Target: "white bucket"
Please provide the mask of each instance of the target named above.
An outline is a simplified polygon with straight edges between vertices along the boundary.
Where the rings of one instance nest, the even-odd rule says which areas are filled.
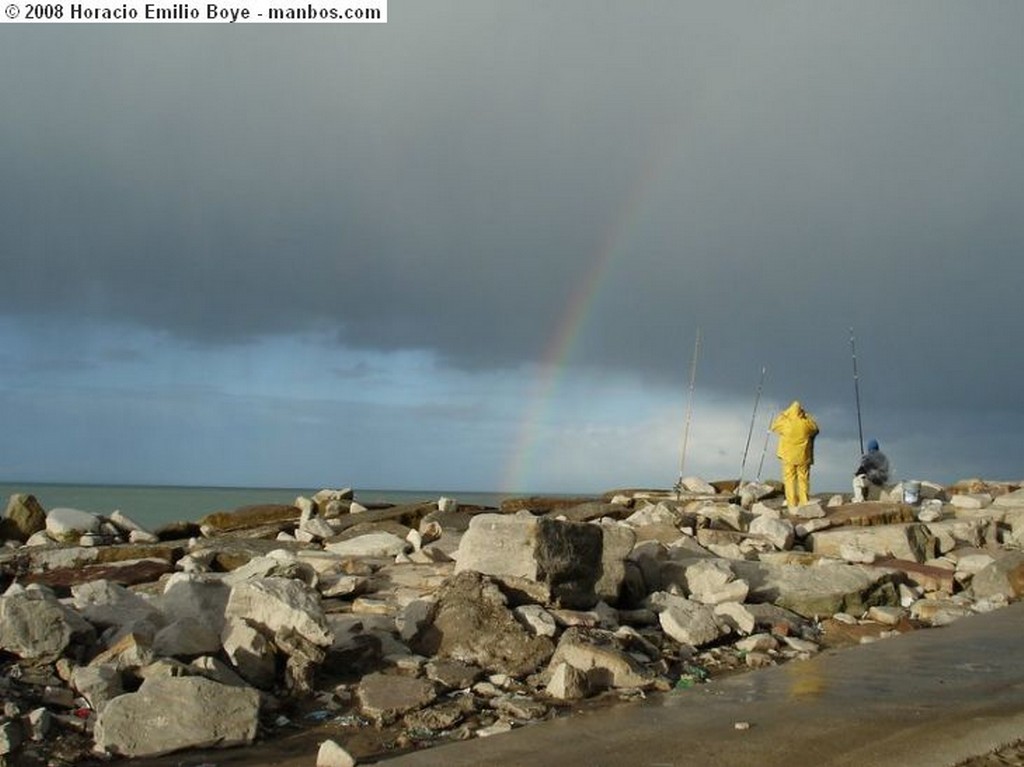
[[[920,495],[921,483],[918,481],[905,481],[903,483],[904,501],[906,504],[915,505],[920,501]]]

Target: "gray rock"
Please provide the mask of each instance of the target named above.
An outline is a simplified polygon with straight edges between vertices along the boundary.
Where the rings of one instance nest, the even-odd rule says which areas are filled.
[[[484,671],[477,666],[450,660],[435,660],[426,664],[425,670],[428,678],[438,683],[444,690],[452,690],[467,689],[480,679]]]
[[[154,637],[152,648],[155,655],[170,657],[190,657],[217,653],[221,648],[221,639],[210,623],[195,617],[184,617],[170,623],[158,631]]]
[[[46,524],[46,513],[34,495],[26,494],[12,494],[9,499],[0,528],[0,538],[12,538],[23,542],[27,541],[35,534],[45,530]]]
[[[1024,507],[1024,488],[1021,488],[1004,494],[997,497],[993,500],[993,505],[1000,508],[1019,508]]]
[[[778,549],[785,550],[792,548],[795,533],[793,524],[789,520],[775,519],[762,515],[751,521],[749,528],[750,534],[762,536]]]
[[[340,745],[332,740],[329,739],[322,742],[318,750],[316,761],[316,767],[355,767],[357,762],[353,756]]]
[[[750,585],[749,602],[769,602],[809,618],[843,612],[859,615],[873,604],[898,605],[899,600],[893,574],[857,565],[836,564],[800,565],[772,565],[762,562],[736,562],[730,563],[737,574]]]
[[[950,504],[956,508],[961,509],[982,509],[992,505],[993,501],[991,494],[987,493],[966,493],[964,494],[954,494],[950,499]]]
[[[547,694],[558,700],[578,700],[588,697],[590,693],[590,687],[587,672],[577,668],[566,662],[561,662],[554,666],[551,672],[551,677],[546,687]]]
[[[0,597],[0,649],[27,660],[52,662],[61,656],[71,641],[76,625],[68,610],[48,591],[29,589],[22,592]]]
[[[754,632],[756,625],[755,615],[745,606],[740,602],[725,602],[714,605],[713,612],[718,618],[723,619],[739,634],[748,635]]]
[[[720,559],[701,559],[687,565],[684,571],[685,587],[690,596],[698,601],[704,601],[701,597],[718,591],[727,584],[736,578],[727,561]]]
[[[549,665],[552,670],[564,662],[587,673],[589,689],[626,688],[648,688],[654,684],[657,675],[638,663],[631,655],[618,645],[617,637],[613,633],[599,629],[587,629],[575,627],[564,631]]]
[[[922,599],[912,603],[910,610],[910,618],[934,627],[947,625],[972,614],[971,606],[964,601],[951,598],[945,599]]]
[[[380,724],[386,724],[392,722],[403,714],[426,706],[436,699],[437,693],[433,683],[427,680],[382,673],[372,673],[362,678],[358,687],[357,694],[361,710],[364,714]]]
[[[611,565],[603,560],[605,537],[600,526],[582,523],[563,522],[551,519],[490,514],[479,514],[472,519],[456,554],[456,573],[475,571],[501,579],[516,578],[540,584],[547,595],[544,599],[560,606],[575,609],[587,609],[598,602],[597,585]],[[623,539],[617,533],[608,535],[617,552],[621,553]],[[607,581],[602,581],[602,591],[617,591],[617,587]]]
[[[145,598],[116,583],[101,579],[74,585],[71,590],[74,608],[89,622],[100,627],[116,626],[121,627],[129,627],[140,624],[147,624],[156,629],[166,622],[159,608]]]
[[[489,671],[518,675],[530,673],[550,658],[554,648],[549,638],[536,636],[521,626],[507,606],[506,599],[496,585],[476,572],[468,571],[453,576],[438,590],[436,608],[431,621],[410,643],[411,648],[422,655],[453,659],[477,665]]]
[[[78,541],[84,533],[100,533],[101,520],[98,516],[78,509],[58,507],[50,510],[46,516],[46,529],[49,536],[56,541],[66,543],[73,543]]]
[[[75,667],[70,680],[72,686],[81,696],[85,698],[94,711],[101,711],[108,702],[124,692],[122,676],[120,671],[115,666],[104,664]]]
[[[810,503],[801,505],[790,511],[792,515],[802,520],[821,518],[826,516],[826,513],[818,501],[811,501]]]
[[[899,559],[922,562],[935,556],[937,545],[927,526],[915,523],[832,529],[814,533],[806,539],[815,554],[839,558],[843,558],[841,550],[844,545],[853,546],[861,550],[873,552],[879,557],[892,557]]]
[[[539,605],[530,604],[516,607],[514,611],[515,616],[535,635],[539,636],[554,637],[558,629],[556,621],[552,614]]]
[[[206,623],[213,632],[220,633],[223,629],[225,619],[224,614],[231,591],[231,587],[216,576],[207,576],[190,573],[174,573],[166,581],[162,595],[155,602],[168,620],[179,620],[189,618],[194,618]]]
[[[294,632],[315,645],[326,647],[331,645],[333,638],[317,592],[303,582],[285,578],[272,577],[239,583],[232,588],[225,610],[226,619],[236,618],[241,619],[273,636],[286,629]]]
[[[660,624],[665,633],[680,643],[699,647],[714,641],[728,633],[730,629],[726,622],[718,618],[710,607],[688,599],[663,592],[659,592],[651,595],[649,599],[651,606],[658,610]]]
[[[274,648],[266,637],[243,620],[236,618],[227,623],[222,630],[221,641],[226,655],[242,677],[260,689],[271,689],[276,681],[276,664]]]
[[[353,557],[394,557],[404,553],[410,546],[405,539],[388,532],[380,532],[361,535],[345,540],[325,544],[325,549],[339,555]]]
[[[974,575],[971,584],[971,590],[977,600],[1000,596],[1004,596],[1009,599],[1017,599],[1024,595],[1024,552],[1018,551],[1011,551],[999,555],[995,561]]]
[[[259,693],[254,689],[226,686],[201,677],[147,678],[137,692],[120,696],[110,701],[100,713],[95,724],[94,737],[97,748],[105,752],[130,757],[157,756],[188,748],[227,747],[252,743],[258,729]]]

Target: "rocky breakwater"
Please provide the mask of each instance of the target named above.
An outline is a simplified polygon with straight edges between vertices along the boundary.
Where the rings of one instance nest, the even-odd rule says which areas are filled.
[[[266,744],[299,731],[315,731],[321,765],[350,764],[388,752],[497,733],[570,712],[588,701],[678,693],[715,675],[810,657],[824,647],[890,637],[1001,607],[1024,593],[1024,491],[1016,484],[972,480],[949,488],[923,483],[921,504],[905,505],[898,486],[875,502],[853,504],[837,495],[788,512],[774,484],[735,486],[689,479],[677,491],[621,490],[594,499],[515,499],[501,509],[459,506],[453,499],[367,509],[347,490],[326,490],[284,506],[248,507],[149,532],[118,512],[107,516],[65,509],[43,510],[31,496],[12,495],[0,526],[7,544],[0,551],[0,764],[84,764],[122,758],[142,760],[181,750]]]

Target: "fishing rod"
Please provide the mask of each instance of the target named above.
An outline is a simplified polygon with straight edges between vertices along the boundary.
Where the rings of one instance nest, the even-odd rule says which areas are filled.
[[[744,472],[751,439],[754,427],[758,407],[766,374],[766,366],[762,366],[760,380],[757,388],[753,411],[743,455],[737,488],[742,487]]]
[[[861,408],[859,392],[859,379],[857,365],[857,359],[853,329],[851,326],[850,331],[850,340],[853,368],[853,377],[855,393],[859,440],[861,454],[864,454],[864,445],[862,425]]]
[[[682,487],[688,439],[692,415],[693,400],[697,367],[701,340],[701,332],[699,326],[696,332],[695,344],[691,364],[688,401],[679,468],[679,476],[675,488],[678,494]]]
[[[771,425],[775,416],[775,411],[773,411],[770,416],[768,421],[768,425],[765,431],[765,437],[760,457],[757,474],[757,481],[760,482],[762,478],[763,465],[771,432]]]

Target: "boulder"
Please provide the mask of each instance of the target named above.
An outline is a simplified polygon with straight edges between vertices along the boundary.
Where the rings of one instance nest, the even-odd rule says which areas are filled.
[[[795,535],[794,525],[791,521],[782,519],[774,519],[767,515],[761,515],[752,520],[749,527],[749,534],[761,536],[772,544],[776,549],[785,550],[792,548]]]
[[[404,553],[410,546],[405,539],[388,532],[381,532],[361,535],[344,540],[325,544],[325,549],[333,554],[350,557],[383,557],[392,558]]]
[[[357,695],[362,713],[369,717],[379,724],[388,724],[403,714],[426,706],[436,699],[437,693],[433,683],[428,680],[392,674],[372,673],[362,678],[358,686]]]
[[[61,657],[76,632],[74,617],[53,595],[43,590],[28,589],[0,597],[0,649],[27,660],[45,662],[51,662]]]
[[[270,504],[246,506],[230,511],[213,512],[200,519],[198,523],[204,535],[208,537],[230,532],[255,528],[273,528],[277,531],[292,528],[298,521],[302,511],[292,505]]]
[[[122,586],[129,586],[157,581],[161,576],[174,570],[174,566],[164,559],[154,558],[145,559],[127,560],[101,564],[94,564],[31,572],[21,579],[23,583],[36,583],[50,587],[62,595],[69,593],[75,586],[92,581],[103,580]]]
[[[587,672],[573,666],[566,662],[562,662],[554,666],[546,690],[547,694],[558,700],[576,700],[586,698],[590,693],[590,687]]]
[[[46,526],[46,513],[34,495],[26,494],[14,494],[10,497],[0,525],[0,539],[12,539],[25,542],[35,533],[45,530]]]
[[[528,674],[549,659],[554,649],[551,639],[534,635],[519,623],[509,608],[505,597],[494,583],[473,570],[453,575],[438,591],[435,609],[432,618],[410,642],[410,648],[423,655],[453,659],[477,665],[489,671],[517,675]]]
[[[717,491],[714,485],[701,478],[693,476],[688,476],[679,480],[679,486],[689,492],[704,495],[716,495]]]
[[[656,592],[649,597],[649,604],[658,611],[660,624],[665,633],[680,643],[698,647],[711,643],[728,633],[731,629],[726,622],[716,616],[712,608],[695,601],[663,592]]]
[[[260,689],[271,689],[276,681],[276,658],[273,646],[267,638],[245,621],[240,619],[233,619],[222,628],[221,642],[225,653],[239,674],[246,680]]]
[[[76,543],[83,534],[100,532],[101,520],[98,516],[88,512],[71,508],[58,507],[50,510],[46,517],[46,531],[53,540],[63,543]]]
[[[322,742],[317,752],[316,767],[354,767],[357,763],[354,757],[340,745],[332,740],[329,739]]]
[[[94,735],[96,747],[103,752],[129,757],[157,756],[188,748],[227,747],[252,743],[256,735],[259,719],[259,693],[254,689],[228,686],[200,677],[165,677],[146,679],[137,692],[121,695],[110,701],[99,714],[95,726]]]
[[[808,618],[843,612],[859,615],[872,605],[899,605],[899,600],[893,574],[860,565],[832,564],[804,565],[771,565],[763,562],[735,561],[731,563],[736,574],[750,585],[749,602],[769,602]]]
[[[640,664],[623,648],[619,646],[615,635],[611,632],[599,629],[589,629],[574,627],[564,631],[548,667],[553,670],[563,663],[567,664],[586,673],[588,688],[592,690],[612,688],[648,688],[654,684],[657,678],[655,674]]]
[[[546,595],[544,600],[571,609],[589,609],[599,600],[598,584],[601,580],[601,590],[607,593],[619,590],[613,576],[602,580],[603,575],[612,573],[613,560],[623,553],[625,538],[617,529],[607,535],[614,552],[605,563],[605,533],[600,525],[566,522],[542,518],[484,514],[474,516],[460,543],[456,558],[455,573],[475,571],[501,579],[512,577],[540,584]]]
[[[934,557],[936,553],[936,542],[926,526],[916,523],[863,527],[833,528],[811,534],[806,538],[811,551],[818,555],[842,558],[842,546],[851,546],[864,551],[873,552],[877,556],[911,560],[921,562]]]
[[[73,670],[70,681],[72,688],[84,697],[94,711],[101,711],[109,701],[124,693],[123,682],[121,673],[115,666],[104,664],[97,664],[77,667]]]
[[[1018,599],[1024,595],[1024,552],[1018,551],[1012,551],[1001,554],[989,565],[973,576],[971,584],[971,589],[976,599],[984,599],[1000,596],[1004,596],[1009,599]]]
[[[949,501],[951,505],[958,509],[964,509],[971,510],[982,509],[992,505],[993,501],[992,495],[988,493],[961,493],[952,495]]]
[[[906,504],[893,502],[869,501],[868,502],[845,504],[830,510],[827,516],[832,527],[847,526],[866,527],[880,525],[887,525],[913,522],[915,518],[914,508]]]
[[[163,592],[155,602],[168,620],[196,619],[206,624],[215,633],[222,632],[225,621],[225,611],[232,588],[219,577],[185,573],[176,573],[165,581]]]
[[[330,647],[333,637],[317,592],[303,582],[287,578],[271,577],[239,583],[232,588],[225,610],[225,618],[229,620],[233,618],[241,619],[260,629],[272,637],[286,630],[292,631],[317,646]]]
[[[196,617],[183,617],[170,623],[158,631],[154,637],[152,648],[155,655],[167,657],[192,657],[217,653],[222,648],[219,634],[209,622]]]
[[[129,627],[146,623],[154,629],[163,626],[166,622],[159,608],[145,598],[116,583],[104,579],[77,584],[71,588],[74,607],[89,622],[100,627]]]
[[[1024,507],[1024,488],[1020,488],[1001,495],[993,499],[993,505],[1004,509],[1008,508],[1015,509]]]

